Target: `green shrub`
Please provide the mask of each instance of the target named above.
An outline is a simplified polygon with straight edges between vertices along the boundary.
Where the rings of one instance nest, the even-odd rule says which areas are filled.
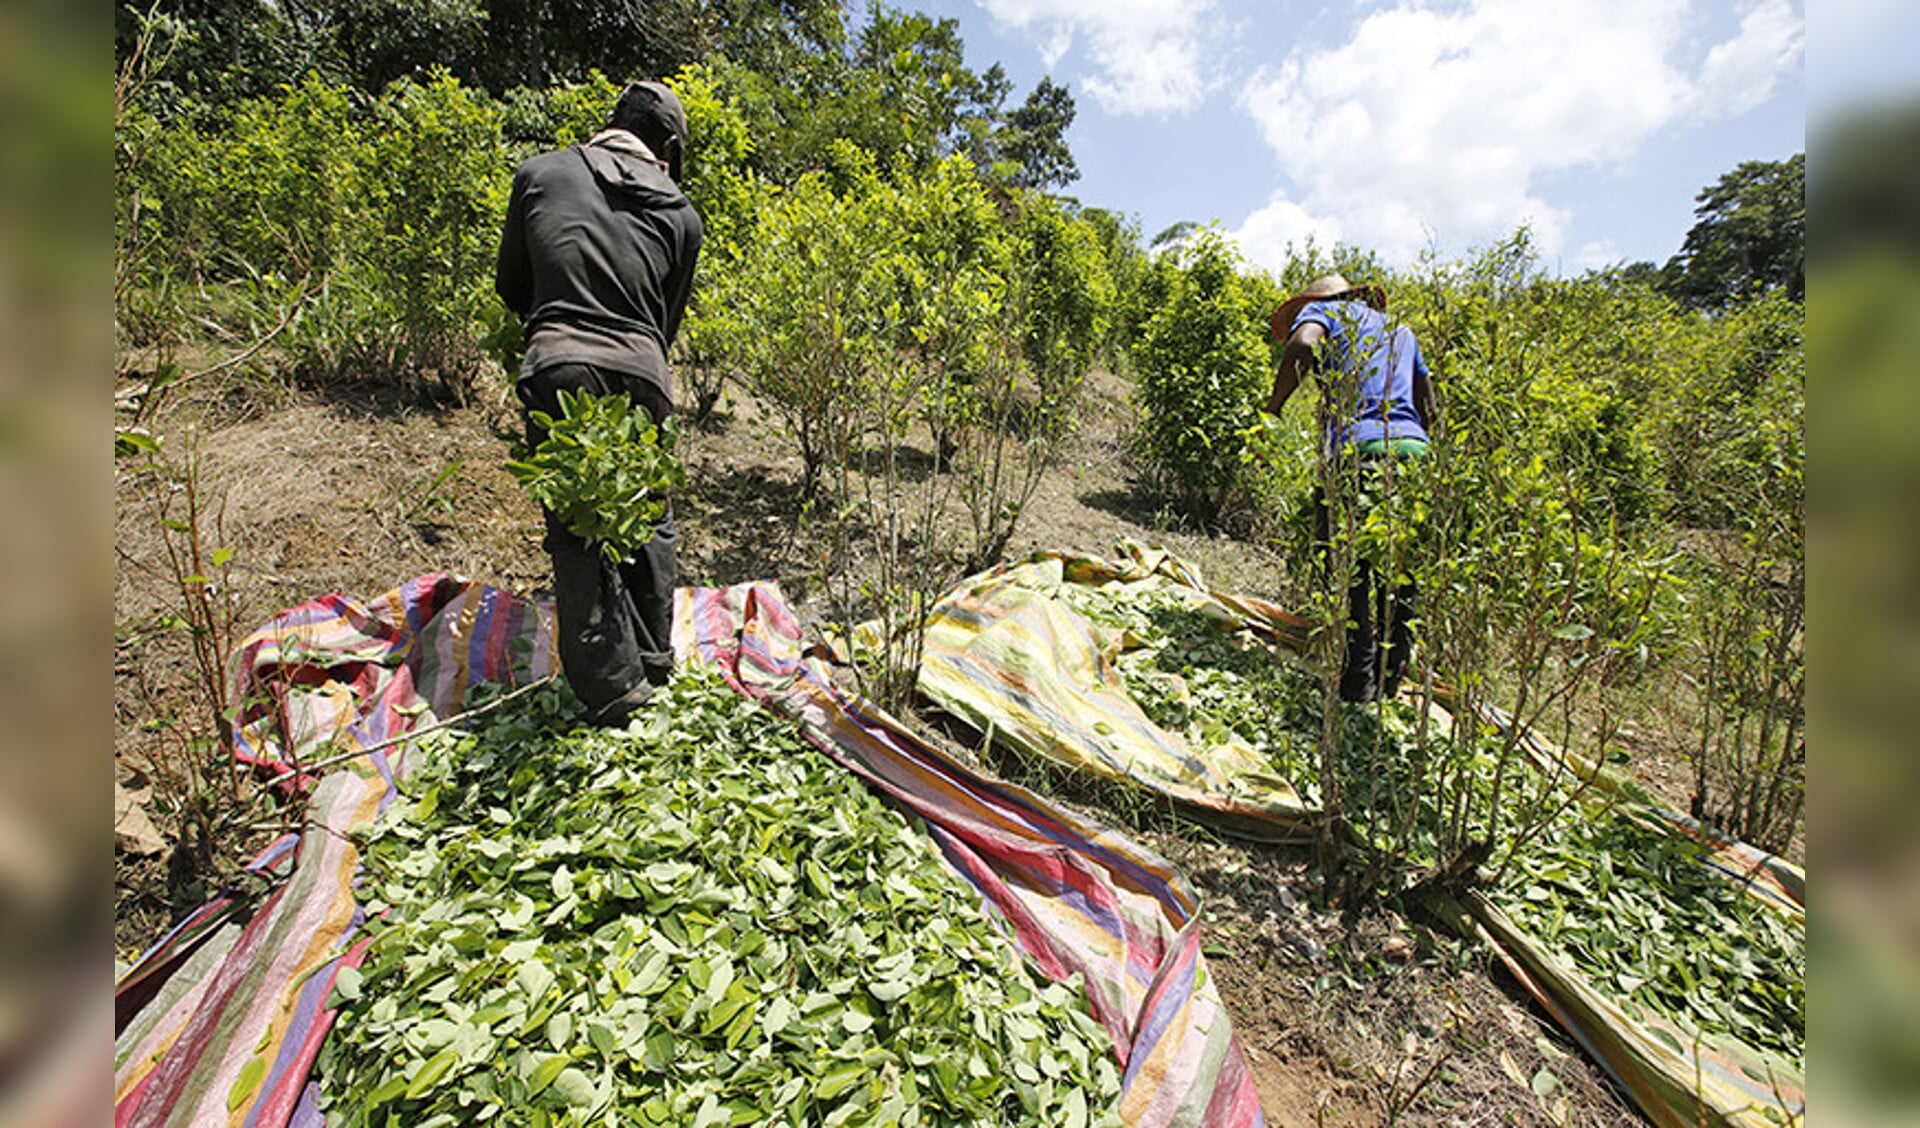
[[[365,186],[361,176],[371,162],[363,129],[364,109],[350,90],[309,76],[277,97],[249,99],[200,126],[186,120],[173,126],[164,183],[157,186],[166,201],[169,237],[194,277],[232,277],[240,262],[296,279],[324,276],[339,266],[358,239],[357,218]]]
[[[543,88],[515,87],[504,96],[501,121],[503,137],[514,149],[516,157],[523,158],[536,152],[585,142],[601,130],[622,89],[595,68],[580,82],[557,83]]]
[[[1075,426],[1083,381],[1108,339],[1114,291],[1106,255],[1096,228],[1045,196],[1022,193],[1013,198],[1017,211],[1004,235],[1007,246],[996,257],[1004,280],[1001,325],[982,326],[980,335],[997,344],[959,391],[964,407],[954,443],[963,496],[974,524],[968,563],[977,569],[996,561],[1012,537],[1021,514]],[[1018,327],[1018,340],[1009,339],[1006,326]]]
[[[816,173],[783,190],[769,189],[757,213],[758,238],[735,268],[710,275],[694,332],[702,350],[722,358],[782,421],[801,455],[803,486],[811,494],[829,457],[831,436],[839,430],[862,368],[847,339],[873,332],[860,311],[866,303],[860,295],[864,254],[851,208],[835,195],[824,176]]]
[[[475,338],[493,304],[492,271],[512,168],[501,140],[499,111],[483,94],[466,89],[442,70],[422,80],[402,79],[391,85],[378,102],[368,149],[366,242],[354,250],[353,269],[361,278],[373,325],[397,331],[408,367],[439,372],[442,378],[463,383],[477,357]]]
[[[1135,353],[1141,455],[1150,478],[1171,492],[1182,506],[1202,519],[1213,520],[1244,485],[1249,433],[1256,427],[1271,381],[1270,352],[1263,342],[1269,310],[1258,307],[1258,292],[1242,275],[1239,255],[1218,231],[1210,228],[1181,252],[1184,256],[1159,309],[1146,320]]]
[[[741,261],[753,239],[758,208],[766,189],[748,169],[755,145],[742,112],[734,103],[718,69],[689,65],[668,81],[686,111],[691,135],[682,187],[702,215],[705,233],[695,291],[677,343],[676,376],[685,394],[683,407],[696,422],[711,414],[733,372],[725,357],[731,312],[714,295],[730,291],[729,279],[741,269]]]
[[[117,313],[137,332],[140,308],[170,293],[179,317],[193,317],[235,336],[294,316],[281,342],[295,367],[324,380],[430,372],[463,389],[478,356],[474,339],[497,315],[491,288],[492,264],[511,168],[501,136],[501,113],[482,93],[463,88],[444,71],[399,81],[373,102],[312,75],[274,97],[246,100],[221,113],[178,113],[163,121],[135,110],[125,116],[119,137],[124,158],[116,186],[117,244],[123,261],[117,275]],[[246,317],[234,325],[217,293],[238,285]],[[214,300],[186,298],[184,288],[205,286]]]

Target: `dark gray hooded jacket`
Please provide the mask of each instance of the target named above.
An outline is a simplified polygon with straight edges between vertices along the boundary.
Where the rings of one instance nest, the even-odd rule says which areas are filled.
[[[686,309],[703,234],[702,218],[674,182],[653,161],[600,144],[587,144],[535,155],[518,168],[513,182],[496,269],[496,289],[507,306],[526,321],[527,347],[520,374],[523,379],[557,363],[583,363],[652,380],[670,399],[672,386],[665,358]]]

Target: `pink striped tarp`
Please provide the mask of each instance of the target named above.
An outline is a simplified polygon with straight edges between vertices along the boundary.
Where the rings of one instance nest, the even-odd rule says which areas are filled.
[[[1250,1128],[1264,1124],[1253,1084],[1201,952],[1197,898],[1169,864],[1112,832],[945,758],[898,724],[837,687],[822,654],[802,650],[798,627],[775,587],[756,584],[680,592],[674,641],[683,659],[715,663],[735,688],[794,719],[814,744],[925,820],[944,855],[1006,919],[1017,942],[1051,978],[1084,975],[1096,1016],[1109,1030],[1123,1074],[1122,1119],[1135,1126]],[[379,814],[406,762],[402,743],[325,774],[312,787],[293,873],[260,902],[243,928],[215,912],[203,928],[172,933],[122,979],[116,996],[136,983],[149,1000],[122,1025],[115,1047],[115,1125],[223,1125],[254,1128],[319,1125],[310,1070],[335,1015],[323,1002],[341,968],[358,963],[361,918],[351,892],[359,858],[347,832]],[[369,748],[454,711],[474,681],[524,684],[554,670],[550,609],[475,582],[437,573],[421,577],[368,602],[332,595],[289,610],[248,638],[241,651],[236,746],[242,759],[306,785],[313,777],[294,770],[342,747]]]
[[[360,858],[348,835],[354,825],[372,820],[395,793],[391,781],[404,767],[404,745],[373,751],[318,779],[295,772],[288,784],[307,787],[305,825],[290,876],[253,907],[226,893],[171,932],[116,984],[116,1011],[129,1002],[115,1045],[115,1125],[259,1126],[320,1123],[308,1089],[313,1062],[335,1016],[323,1003],[341,967],[358,964],[360,914],[351,889]],[[330,594],[284,612],[244,640],[237,656],[235,745],[238,758],[275,774],[344,749],[373,747],[456,707],[474,680],[519,684],[542,678],[554,668],[550,611],[489,586],[438,573],[416,578],[370,601]],[[246,906],[254,910],[243,928],[231,923]]]
[[[802,650],[800,629],[775,588],[766,584],[695,591],[680,606],[675,645],[719,667],[736,689],[795,719],[811,742],[926,821],[939,847],[1011,925],[1020,946],[1050,978],[1085,977],[1095,1016],[1108,1028],[1123,1072],[1122,1120],[1136,1126],[1252,1126],[1265,1124],[1254,1084],[1201,951],[1197,897],[1170,864],[1115,832],[1072,815],[1022,788],[977,774],[911,735],[911,730],[836,686],[825,649]]]

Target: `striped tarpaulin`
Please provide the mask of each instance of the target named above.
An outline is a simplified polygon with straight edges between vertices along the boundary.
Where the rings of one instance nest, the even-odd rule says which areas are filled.
[[[698,589],[681,606],[675,642],[718,666],[736,688],[798,721],[809,740],[926,821],[943,852],[1010,924],[1021,947],[1050,978],[1084,977],[1095,1014],[1111,1034],[1123,1075],[1122,1120],[1134,1126],[1251,1126],[1265,1123],[1252,1080],[1201,951],[1197,898],[1170,864],[1108,829],[1089,823],[1014,785],[979,775],[912,736],[910,730],[837,687],[823,649],[802,650],[798,625],[774,588],[752,585],[723,590]]]
[[[1191,563],[1127,540],[1114,560],[1043,551],[962,582],[933,609],[919,688],[925,696],[1007,747],[1044,756],[1067,767],[1143,787],[1179,802],[1193,817],[1241,834],[1268,838],[1307,828],[1318,812],[1256,760],[1227,745],[1198,757],[1178,735],[1161,730],[1146,718],[1114,668],[1112,657],[1127,640],[1104,635],[1068,604],[1064,587],[1151,586],[1220,621],[1228,631],[1249,630],[1295,652],[1305,650],[1310,625],[1271,603],[1212,590]],[[1804,1117],[1804,1071],[1730,1040],[1709,1044],[1650,1014],[1636,1019],[1580,972],[1522,931],[1482,896],[1446,906],[1463,932],[1483,938],[1525,987],[1660,1125],[1765,1124]],[[1783,859],[1718,833],[1664,806],[1637,783],[1525,732],[1518,744],[1534,771],[1586,782],[1612,802],[1616,815],[1699,844],[1698,862],[1793,919],[1805,920],[1805,871]],[[1439,731],[1451,731],[1455,696],[1436,685],[1433,711]],[[1478,705],[1480,724],[1505,733],[1515,724],[1501,709]]]
[[[931,701],[1018,752],[1041,756],[1068,767],[1171,798],[1195,818],[1245,837],[1272,840],[1308,838],[1312,813],[1290,782],[1276,774],[1266,758],[1244,743],[1229,743],[1199,755],[1181,737],[1152,723],[1129,694],[1113,660],[1126,640],[1095,627],[1070,607],[1061,593],[1066,586],[1157,588],[1237,629],[1243,626],[1288,644],[1304,645],[1307,624],[1269,604],[1211,593],[1192,566],[1163,552],[1128,543],[1117,561],[1041,552],[962,582],[931,610],[918,689]]]
[[[1805,1123],[1806,1097],[1803,1071],[1730,1039],[1710,1040],[1693,1037],[1677,1025],[1643,1009],[1636,1019],[1578,970],[1534,940],[1481,895],[1469,894],[1463,904],[1436,899],[1435,906],[1452,918],[1457,928],[1486,941],[1510,972],[1577,1042],[1619,1082],[1650,1120],[1664,1128],[1693,1128],[1699,1124],[1761,1126]]]
[[[373,751],[325,773],[306,797],[304,828],[290,876],[257,904],[243,927],[227,922],[240,906],[234,894],[217,899],[158,944],[115,985],[117,1003],[138,989],[152,998],[123,1024],[115,1046],[115,1125],[222,1125],[257,1128],[319,1123],[308,1090],[313,1061],[335,1015],[323,1002],[341,967],[357,964],[359,913],[351,891],[360,858],[348,835],[354,825],[374,819],[393,795],[392,778],[405,765],[403,745]],[[456,707],[474,680],[519,684],[543,678],[554,666],[550,611],[494,588],[443,574],[425,575],[369,601],[336,595],[315,599],[280,615],[243,641],[237,662],[235,746],[240,759],[275,774],[356,748],[372,748]],[[178,964],[160,985],[163,959]],[[313,784],[313,777],[295,773],[286,782]]]
[[[1201,955],[1196,898],[1167,863],[1112,833],[948,760],[836,685],[819,656],[801,653],[794,619],[772,586],[682,591],[674,639],[683,659],[715,662],[737,689],[793,717],[815,744],[925,820],[942,852],[1006,919],[1018,943],[1049,977],[1085,976],[1096,1015],[1111,1033],[1124,1078],[1122,1117],[1128,1125],[1238,1128],[1263,1124],[1253,1084]],[[121,979],[150,989],[151,1002],[127,1021],[116,1044],[115,1125],[317,1126],[310,1070],[335,1015],[323,1003],[340,969],[359,962],[361,921],[351,891],[359,860],[348,830],[379,815],[404,764],[404,742],[317,774],[292,875],[258,903],[246,924],[212,928],[162,984],[149,956]],[[475,681],[524,684],[554,669],[551,611],[485,585],[438,574],[419,578],[368,602],[330,595],[278,616],[242,644],[237,745],[243,759],[292,782],[343,748],[370,748],[453,712]],[[156,946],[155,954],[185,955],[176,935]]]

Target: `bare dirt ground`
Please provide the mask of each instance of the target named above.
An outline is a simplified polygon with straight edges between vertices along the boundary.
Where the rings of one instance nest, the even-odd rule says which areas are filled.
[[[1251,845],[1151,814],[1126,825],[1183,870],[1205,900],[1207,951],[1271,1125],[1621,1124],[1641,1121],[1634,1109],[1481,949],[1385,909],[1341,916],[1316,907],[1310,850]],[[487,383],[465,403],[439,405],[389,389],[298,389],[260,378],[182,388],[148,423],[175,457],[197,448],[208,546],[231,550],[220,593],[241,633],[282,609],[327,592],[373,595],[421,573],[445,569],[531,596],[547,579],[535,510],[501,467],[518,412],[503,386]],[[206,895],[217,874],[191,872],[173,848],[180,830],[167,801],[177,790],[181,725],[156,727],[155,720],[184,709],[192,681],[183,631],[167,623],[182,598],[165,561],[159,523],[138,478],[122,466],[117,510],[116,787],[153,826],[146,836],[122,835],[116,877],[116,946],[127,960]],[[721,584],[775,578],[802,609],[816,595],[796,526],[798,461],[776,430],[737,394],[711,427],[690,430],[684,451],[691,483],[676,502],[684,583]],[[1079,437],[1033,499],[1007,556],[1042,547],[1101,554],[1122,536],[1162,545],[1198,564],[1216,587],[1263,594],[1282,590],[1286,563],[1273,549],[1183,525],[1136,489],[1121,441],[1131,419],[1123,381],[1102,373],[1093,379]],[[214,844],[226,872],[276,830],[278,813],[261,806]],[[1059,781],[1062,800],[1098,812],[1098,798]],[[949,743],[962,741],[929,716],[927,725]]]

